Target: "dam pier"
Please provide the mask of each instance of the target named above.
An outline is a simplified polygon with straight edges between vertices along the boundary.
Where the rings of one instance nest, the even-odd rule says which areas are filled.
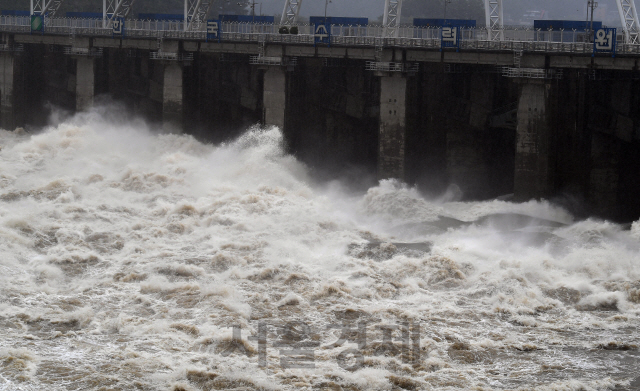
[[[360,166],[377,170],[379,179],[395,178],[439,192],[455,183],[466,199],[486,199],[512,193],[515,200],[560,198],[573,201],[588,213],[624,221],[640,218],[640,86],[640,45],[619,43],[615,54],[594,52],[593,42],[562,42],[519,38],[516,31],[512,40],[492,41],[478,31],[462,36],[453,48],[443,45],[443,38],[413,33],[404,37],[387,37],[335,28],[327,43],[315,36],[312,26],[298,34],[282,34],[261,24],[242,30],[226,26],[220,40],[211,39],[206,31],[163,30],[139,28],[134,23],[119,36],[97,24],[55,26],[38,33],[9,18],[0,19],[0,126],[5,129],[45,123],[49,103],[73,112],[89,109],[100,94],[122,102],[134,112],[169,129],[179,129],[216,141],[229,136],[232,131],[257,122],[282,128],[289,150],[311,165]]]

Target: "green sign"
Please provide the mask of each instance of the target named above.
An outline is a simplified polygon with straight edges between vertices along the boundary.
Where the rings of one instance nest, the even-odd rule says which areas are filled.
[[[32,15],[31,18],[31,30],[34,31],[42,31],[43,29],[43,17],[40,15]]]

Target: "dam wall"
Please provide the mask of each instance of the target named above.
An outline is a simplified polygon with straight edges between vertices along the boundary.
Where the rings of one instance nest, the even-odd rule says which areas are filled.
[[[54,106],[71,112],[89,109],[104,97],[121,102],[131,111],[170,132],[185,132],[216,143],[232,137],[253,124],[274,125],[283,129],[287,149],[317,171],[338,173],[342,171],[375,172],[378,179],[398,178],[434,196],[453,188],[462,200],[478,200],[508,195],[515,200],[544,199],[554,200],[580,215],[592,214],[620,221],[640,218],[640,106],[640,75],[636,66],[606,68],[585,63],[543,57],[544,77],[533,77],[521,72],[515,76],[505,74],[506,57],[500,54],[482,58],[463,53],[427,52],[393,49],[375,50],[272,45],[261,49],[251,45],[226,45],[177,41],[124,43],[77,38],[70,47],[63,37],[54,37],[61,42],[3,34],[4,42],[22,42],[20,50],[0,52],[0,123],[5,129],[46,123],[47,114]],[[540,58],[523,56],[521,67],[541,64]]]

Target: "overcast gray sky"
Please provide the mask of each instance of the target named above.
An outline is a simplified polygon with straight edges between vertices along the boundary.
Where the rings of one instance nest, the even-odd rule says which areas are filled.
[[[376,18],[382,14],[384,10],[384,0],[332,0],[327,6],[327,14],[331,16],[340,16],[361,17]],[[324,15],[325,0],[303,0],[301,8],[301,16],[320,16]],[[285,1],[283,0],[262,0],[263,13],[268,15],[281,14],[283,10]],[[256,4],[260,1],[256,0]]]
[[[504,0],[504,7],[505,19],[515,21],[520,20],[526,11],[544,11],[548,19],[582,20],[586,19],[587,0]],[[332,0],[328,5],[328,15],[335,16],[367,17],[374,20],[381,16],[384,10],[384,0]],[[601,20],[610,25],[620,23],[615,0],[598,0],[599,5],[594,15],[596,20]],[[301,10],[301,16],[320,16],[324,14],[325,0],[303,0]],[[262,0],[262,13],[268,15],[281,15],[284,4],[284,0]],[[410,0],[422,2],[440,2],[443,0]],[[448,13],[447,17],[456,18],[455,14]],[[411,15],[403,14],[407,18],[411,18]],[[442,15],[435,15],[432,17],[442,17]],[[636,0],[637,7],[640,2]],[[261,2],[256,0],[256,4]]]

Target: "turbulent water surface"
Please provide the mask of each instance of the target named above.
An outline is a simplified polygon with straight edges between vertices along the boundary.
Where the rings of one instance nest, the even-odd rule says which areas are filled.
[[[387,180],[365,192],[353,193],[342,183],[314,184],[303,164],[283,152],[280,130],[252,128],[234,142],[209,146],[186,136],[153,134],[140,123],[114,124],[95,113],[82,115],[36,133],[0,131],[0,390],[172,390],[265,389],[386,390],[507,389],[568,390],[639,389],[640,223],[625,227],[593,219],[575,221],[569,213],[546,202],[455,202],[425,199],[415,189]]]

